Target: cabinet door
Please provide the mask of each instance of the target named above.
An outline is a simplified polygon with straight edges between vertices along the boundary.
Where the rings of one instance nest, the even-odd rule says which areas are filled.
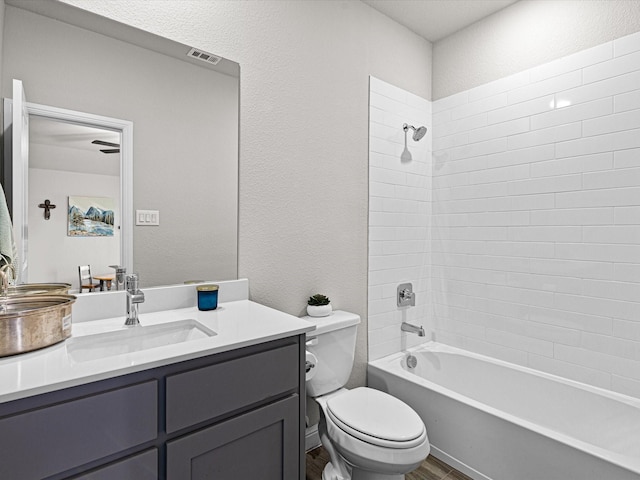
[[[88,473],[72,478],[74,480],[158,480],[158,453],[156,448],[150,450]]]
[[[275,396],[284,396],[285,392],[297,390],[299,383],[300,362],[299,357],[299,347],[296,343],[270,350],[170,376],[166,379],[166,433],[173,433],[192,426]]]
[[[300,454],[299,435],[299,398],[297,394],[197,432],[167,443],[167,480],[228,480],[249,479],[272,480],[298,480]]]
[[[0,479],[39,480],[106,457],[155,439],[158,434],[158,388],[156,380],[145,382],[25,412],[0,419]]]

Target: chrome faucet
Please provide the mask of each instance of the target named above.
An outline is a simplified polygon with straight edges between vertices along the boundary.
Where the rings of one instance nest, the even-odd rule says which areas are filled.
[[[127,304],[127,318],[125,324],[127,326],[134,326],[139,325],[138,314],[138,304],[143,303],[145,299],[144,293],[140,290],[138,285],[139,279],[138,274],[131,274],[126,276]]]
[[[423,327],[421,326],[417,326],[406,322],[402,322],[401,326],[401,330],[405,332],[414,333],[415,333],[419,336],[425,336],[425,332]]]
[[[0,296],[3,297],[8,296],[9,288],[9,281],[5,271],[0,269]]]
[[[6,276],[9,283],[10,284],[16,280],[16,271],[15,266],[11,263],[7,263],[9,264],[5,264],[0,267],[0,272],[4,273]],[[11,276],[10,278],[7,271],[11,271]]]
[[[125,286],[126,268],[122,266],[115,265],[110,266],[115,269],[116,272],[114,280],[115,280],[115,290],[119,291],[120,290],[124,290]]]

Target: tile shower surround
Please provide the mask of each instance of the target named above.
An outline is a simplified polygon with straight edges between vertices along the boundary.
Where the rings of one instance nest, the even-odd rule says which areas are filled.
[[[434,102],[431,188],[424,200],[432,210],[425,224],[433,237],[422,240],[421,254],[428,258],[416,272],[427,277],[429,301],[420,313],[438,341],[640,398],[640,34],[634,34]],[[380,191],[371,172],[370,293],[379,292],[382,274],[373,267],[384,264],[390,252],[376,249],[375,196]],[[376,297],[370,298],[370,358],[379,358],[389,343],[377,318]],[[375,167],[376,142],[371,138],[371,170]],[[400,179],[396,173],[389,174],[384,185]]]
[[[400,326],[402,320],[422,325],[429,314],[429,263],[428,244],[431,210],[431,102],[372,77],[370,83],[369,225],[369,289],[368,312],[369,360],[376,359],[424,341],[424,337],[401,335]],[[416,307],[398,309],[396,305],[397,285],[406,282],[412,282],[416,298]],[[405,134],[402,127],[405,122],[418,128],[423,125],[428,127],[427,135],[418,142],[412,140],[412,130],[407,131],[405,151]],[[403,337],[408,343],[402,343]]]

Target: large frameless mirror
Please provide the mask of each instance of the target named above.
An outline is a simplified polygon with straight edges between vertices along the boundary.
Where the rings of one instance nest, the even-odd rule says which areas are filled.
[[[31,113],[33,128],[29,148],[34,160],[24,167],[28,181],[25,219],[28,245],[29,282],[69,282],[77,289],[79,265],[90,264],[94,275],[113,273],[112,264],[127,264],[128,271],[139,272],[142,286],[173,284],[191,280],[224,280],[237,278],[239,65],[174,42],[57,2],[6,2],[2,67],[2,97],[11,99],[13,78],[22,80],[28,104],[132,122],[131,180],[127,183],[124,169],[128,168],[119,151],[118,129],[86,130],[96,126]],[[75,203],[88,198],[107,199],[105,205],[114,205],[114,235],[101,237],[70,235],[70,213]],[[12,180],[20,176],[7,162],[6,154],[3,184],[12,204]],[[127,237],[132,245],[131,261],[120,246]],[[44,200],[56,206],[45,220]]]

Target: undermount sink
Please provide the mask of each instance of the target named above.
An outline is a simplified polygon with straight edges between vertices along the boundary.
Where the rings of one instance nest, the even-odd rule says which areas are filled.
[[[156,325],[127,327],[120,330],[78,337],[73,337],[67,341],[67,352],[75,362],[88,361],[171,345],[192,341],[215,336],[215,332],[195,320],[189,319]]]

